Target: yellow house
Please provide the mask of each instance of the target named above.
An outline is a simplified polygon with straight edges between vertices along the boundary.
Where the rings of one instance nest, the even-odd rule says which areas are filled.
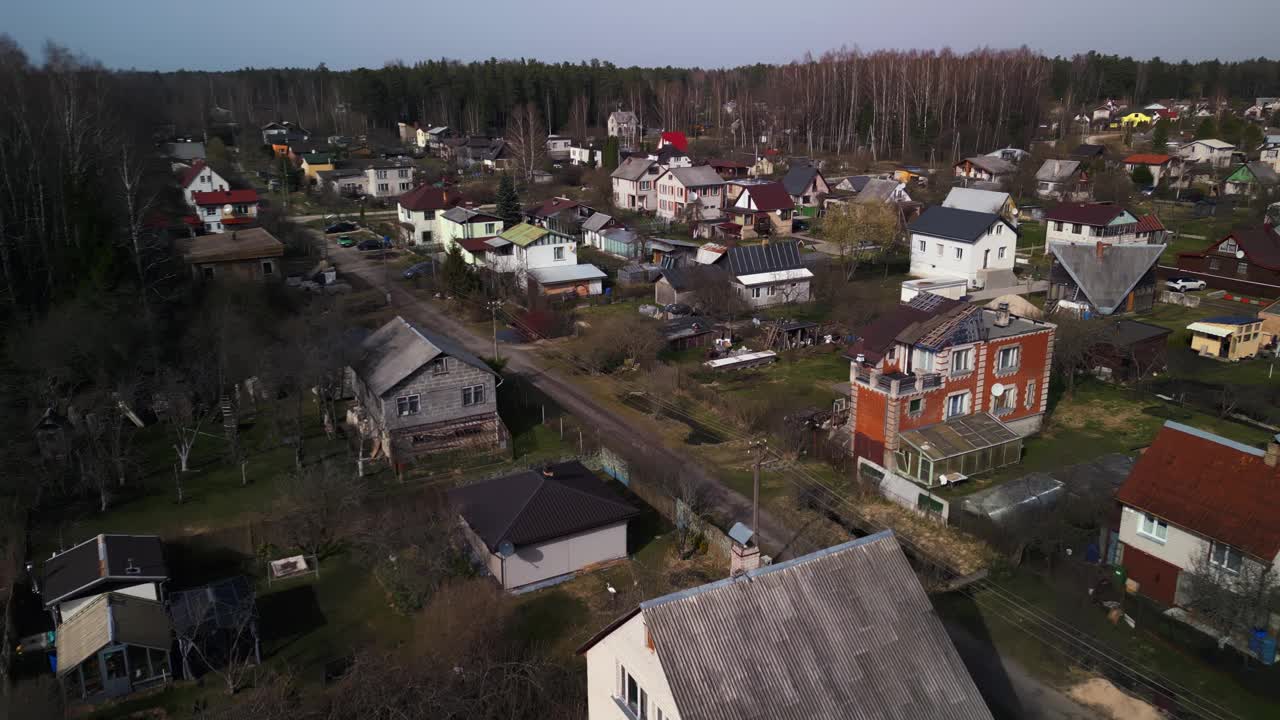
[[[1194,322],[1186,327],[1192,333],[1191,348],[1202,356],[1220,360],[1235,361],[1255,357],[1263,343],[1262,323],[1257,317],[1235,316],[1217,316]]]
[[[319,178],[318,173],[324,171],[330,171],[334,169],[333,161],[331,156],[325,153],[310,153],[303,156],[301,168],[308,179],[313,182],[319,182]]]
[[[1121,118],[1121,125],[1125,127],[1136,127],[1153,123],[1153,117],[1143,112],[1133,112],[1126,115]]]
[[[1271,345],[1280,339],[1280,300],[1278,300],[1259,312],[1259,318],[1262,323],[1263,342],[1267,345]]]

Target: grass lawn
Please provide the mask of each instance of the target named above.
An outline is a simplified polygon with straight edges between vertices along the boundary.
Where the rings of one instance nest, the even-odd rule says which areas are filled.
[[[1027,222],[1019,224],[1018,230],[1019,234],[1017,245],[1018,249],[1032,249],[1037,248],[1043,250],[1045,244],[1046,228],[1045,223],[1039,222]]]
[[[744,402],[757,398],[764,392],[785,392],[790,400],[789,405],[798,408],[809,404],[825,410],[829,409],[832,401],[841,396],[832,388],[835,384],[849,381],[849,361],[839,352],[826,352],[820,348],[785,352],[780,355],[778,361],[769,365],[744,370],[720,372],[713,375],[703,374],[699,377],[715,379],[709,384],[727,399]]]

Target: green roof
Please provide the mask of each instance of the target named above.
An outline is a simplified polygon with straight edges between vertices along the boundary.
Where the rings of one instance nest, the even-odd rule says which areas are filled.
[[[538,240],[544,237],[551,232],[547,229],[533,225],[526,222],[522,222],[502,232],[499,237],[521,247],[525,247]]]
[[[332,159],[329,154],[323,153],[308,153],[303,156],[304,161],[309,165],[328,164],[332,162]]]

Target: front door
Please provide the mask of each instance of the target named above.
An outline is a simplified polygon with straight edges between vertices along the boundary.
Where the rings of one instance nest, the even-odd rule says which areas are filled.
[[[121,648],[102,653],[102,662],[105,694],[109,697],[116,697],[130,693],[130,682],[125,660],[125,650]]]

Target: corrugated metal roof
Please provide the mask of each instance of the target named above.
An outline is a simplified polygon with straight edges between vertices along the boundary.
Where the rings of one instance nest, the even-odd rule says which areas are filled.
[[[589,264],[557,266],[533,269],[529,271],[538,282],[543,285],[560,283],[602,279],[608,276],[596,266]]]
[[[912,221],[907,228],[909,232],[945,239],[970,243],[977,241],[997,222],[1006,222],[996,213],[978,212],[942,206],[932,206]],[[1010,224],[1009,229],[1016,231]]]
[[[473,367],[491,373],[489,366],[449,338],[424,330],[397,316],[366,338],[362,344],[362,357],[352,365],[353,370],[375,395],[381,396],[432,360],[441,355],[452,357]]]
[[[499,237],[521,247],[524,247],[544,237],[550,233],[548,229],[527,223],[522,222],[502,232]]]
[[[803,264],[800,257],[799,245],[798,241],[775,241],[767,244],[731,247],[726,254],[731,272],[736,276],[748,275],[802,268]]]
[[[1120,244],[1106,245],[1100,258],[1095,244],[1054,242],[1049,246],[1056,260],[1099,312],[1108,315],[1118,310],[1128,295],[1154,266],[1165,249],[1165,245],[1147,244]]]
[[[641,611],[681,717],[703,720],[741,720],[748,717],[781,720],[893,719],[930,720],[988,719],[992,717],[892,533],[884,532],[732,578],[641,603]]]
[[[998,213],[1002,210],[1009,199],[1009,193],[969,188],[956,187],[950,190],[942,205],[944,207],[987,213]]]

